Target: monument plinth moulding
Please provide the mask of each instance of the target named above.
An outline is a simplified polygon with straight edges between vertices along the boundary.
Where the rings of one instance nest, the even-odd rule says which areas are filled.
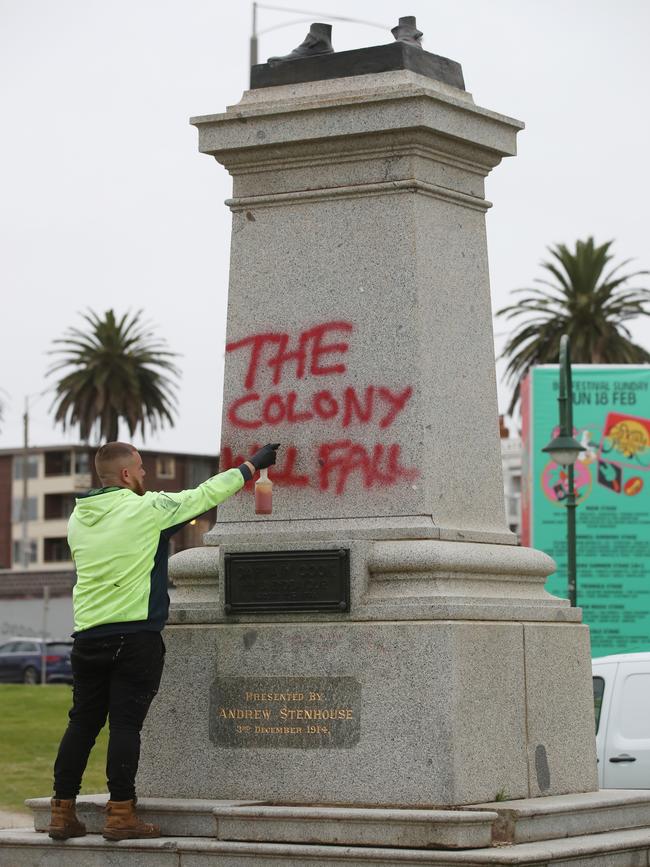
[[[254,68],[252,89],[224,113],[195,118],[201,152],[212,156],[233,175],[232,232],[221,453],[221,469],[236,465],[260,443],[281,441],[271,516],[255,516],[252,490],[245,490],[222,506],[203,548],[176,554],[170,567],[175,589],[164,682],[146,725],[140,780],[143,796],[263,800],[291,804],[447,806],[574,792],[597,789],[588,632],[577,610],[543,590],[554,563],[541,552],[520,547],[505,524],[485,222],[485,179],[504,157],[514,156],[521,122],[478,106],[464,87],[460,65],[425,53],[418,45],[399,44]]]

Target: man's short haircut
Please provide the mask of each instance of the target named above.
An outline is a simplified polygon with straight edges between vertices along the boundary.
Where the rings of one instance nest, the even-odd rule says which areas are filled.
[[[111,477],[117,473],[121,468],[137,450],[133,445],[127,443],[115,441],[106,443],[97,450],[95,457],[95,466],[97,474],[101,480]]]

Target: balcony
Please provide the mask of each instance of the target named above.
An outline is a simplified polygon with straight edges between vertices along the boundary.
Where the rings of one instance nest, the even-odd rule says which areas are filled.
[[[67,562],[71,560],[71,554],[66,539],[61,537],[56,538],[44,538],[43,559],[45,563],[50,563]]]
[[[85,473],[78,473],[73,476],[73,489],[78,492],[85,492],[92,488],[92,477],[90,472]]]
[[[54,493],[50,494],[46,494],[44,498],[44,520],[55,520],[68,519],[75,505],[75,497],[74,493]]]

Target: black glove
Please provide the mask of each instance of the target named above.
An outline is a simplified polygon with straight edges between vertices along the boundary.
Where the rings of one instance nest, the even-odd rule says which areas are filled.
[[[267,444],[252,456],[249,460],[257,470],[270,467],[276,463],[276,451],[280,446],[280,444]]]

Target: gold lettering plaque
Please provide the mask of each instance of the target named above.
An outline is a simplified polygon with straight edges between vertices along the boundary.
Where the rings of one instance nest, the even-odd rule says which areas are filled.
[[[350,748],[359,741],[360,733],[361,687],[356,679],[349,677],[319,678],[287,677],[265,677],[257,678],[221,677],[212,684],[210,700],[210,740],[219,746],[238,748],[297,748],[302,749],[327,748]]]

